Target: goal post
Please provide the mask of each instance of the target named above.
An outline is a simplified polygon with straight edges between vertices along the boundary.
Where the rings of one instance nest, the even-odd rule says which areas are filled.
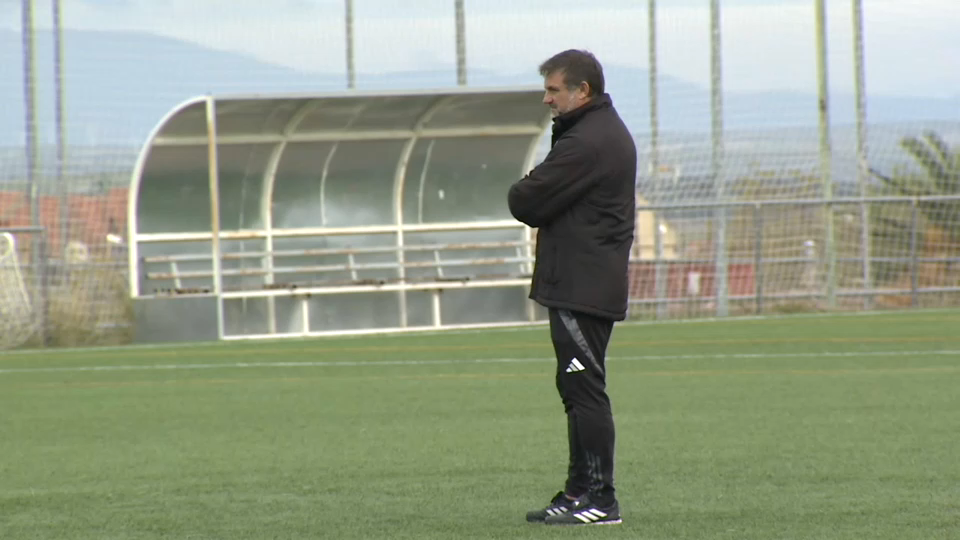
[[[36,320],[35,311],[22,274],[16,242],[14,235],[8,232],[1,232],[0,237],[0,350],[14,348],[23,344],[32,336],[36,329]]]

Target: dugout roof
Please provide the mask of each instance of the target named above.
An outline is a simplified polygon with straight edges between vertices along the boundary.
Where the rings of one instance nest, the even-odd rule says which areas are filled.
[[[401,229],[419,224],[512,220],[505,203],[508,186],[533,168],[537,148],[550,123],[549,109],[542,104],[542,89],[534,87],[513,88],[463,88],[402,92],[346,92],[326,94],[219,96],[196,97],[173,108],[156,126],[141,150],[131,181],[128,226],[132,280],[136,282],[138,250],[177,254],[172,244],[209,241],[214,230],[220,230],[222,239],[260,237],[307,228],[312,234],[356,228],[392,226]]]

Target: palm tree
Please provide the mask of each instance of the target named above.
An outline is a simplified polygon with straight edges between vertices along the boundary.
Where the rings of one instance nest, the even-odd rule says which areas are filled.
[[[873,171],[873,175],[883,183],[889,192],[899,195],[911,197],[927,197],[960,195],[960,149],[952,149],[936,132],[927,132],[921,137],[906,137],[901,142],[901,146],[922,169],[922,174],[900,171],[891,177]],[[960,201],[953,200],[941,201],[922,201],[917,205],[930,225],[942,230],[955,240],[960,241]]]
[[[890,177],[872,169],[871,174],[881,182],[876,191],[881,195],[894,195],[908,197],[960,196],[960,148],[951,148],[937,133],[929,131],[918,137],[905,137],[899,144],[913,159],[919,170],[900,168]],[[912,240],[913,220],[911,207],[905,204],[883,204],[870,211],[873,217],[872,234],[875,255],[881,257],[902,257],[907,255]],[[917,225],[917,250],[934,249],[933,237],[947,238],[952,245],[960,242],[960,200],[927,200],[916,203],[922,219]],[[907,268],[905,263],[877,265],[878,279],[892,278]]]

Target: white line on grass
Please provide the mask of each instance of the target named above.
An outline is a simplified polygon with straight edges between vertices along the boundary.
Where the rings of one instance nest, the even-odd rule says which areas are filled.
[[[399,360],[300,362],[247,362],[192,364],[163,364],[49,367],[0,369],[0,374],[36,373],[144,371],[161,371],[262,368],[316,368],[339,367],[451,365],[554,362],[555,358],[535,357],[526,358],[484,358],[469,360]],[[691,360],[762,359],[848,357],[893,357],[916,356],[955,356],[960,358],[960,350],[937,350],[933,351],[814,352],[802,353],[703,354],[679,355],[609,356],[608,361]]]
[[[512,325],[463,329],[432,329],[401,333],[387,331],[358,335],[335,335],[300,337],[280,337],[255,341],[219,341],[152,343],[104,346],[22,349],[18,350],[0,351],[0,358],[7,356],[52,355],[92,352],[105,352],[114,353],[126,351],[220,347],[241,343],[255,343],[260,345],[277,344],[293,344],[299,342],[317,342],[323,340],[356,340],[380,337],[414,338],[436,335],[462,335],[492,333],[513,333],[533,331],[542,331],[548,325],[546,320],[529,323],[519,323],[516,327]],[[896,311],[856,311],[852,312],[751,315],[720,317],[708,317],[683,319],[647,320],[628,320],[618,323],[617,327],[633,327],[671,325],[689,325],[764,321],[842,318],[926,315],[935,314],[960,314],[956,308],[930,308]]]

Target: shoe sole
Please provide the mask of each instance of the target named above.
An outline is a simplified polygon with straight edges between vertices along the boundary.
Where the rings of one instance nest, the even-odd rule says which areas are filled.
[[[615,519],[617,520],[612,520],[592,522],[588,523],[583,522],[573,523],[559,523],[546,521],[542,521],[547,525],[556,526],[580,526],[603,525],[613,525],[622,524],[622,519]]]

